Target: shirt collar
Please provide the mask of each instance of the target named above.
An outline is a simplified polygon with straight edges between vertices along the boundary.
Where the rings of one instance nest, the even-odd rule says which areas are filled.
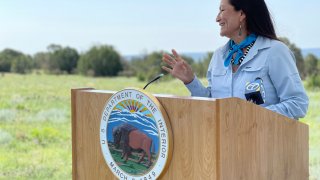
[[[261,36],[258,36],[257,39],[247,55],[245,59],[242,63],[241,65],[244,64],[250,60],[254,58],[255,55],[257,55],[258,51],[263,49],[270,48],[271,46],[271,40],[272,39]],[[223,57],[222,56],[224,62],[225,58],[226,60],[229,50],[229,46],[230,40],[222,47]]]

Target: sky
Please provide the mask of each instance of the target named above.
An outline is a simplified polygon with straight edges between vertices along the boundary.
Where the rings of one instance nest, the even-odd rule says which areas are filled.
[[[141,0],[130,1],[126,0],[113,1],[109,0],[58,0],[51,1],[35,0],[12,0],[8,1],[0,0],[0,51],[6,48],[11,48],[32,55],[38,52],[46,51],[49,44],[58,44],[75,48],[80,52],[85,52],[95,45],[112,45],[121,55],[136,55],[161,50],[169,51],[173,48],[180,52],[204,52],[213,51],[224,44],[228,39],[219,36],[220,27],[215,21],[219,8],[220,0],[204,0],[200,1],[190,0],[163,0],[159,1]],[[301,48],[320,48],[320,8],[320,0],[265,0],[275,22],[275,28],[278,36],[284,36]]]

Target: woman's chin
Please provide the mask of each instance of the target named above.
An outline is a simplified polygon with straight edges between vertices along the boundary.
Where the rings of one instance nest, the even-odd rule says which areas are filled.
[[[230,34],[227,33],[223,31],[220,31],[220,36],[222,37],[231,38]]]
[[[221,37],[225,37],[227,35],[225,33],[221,31],[220,34]]]

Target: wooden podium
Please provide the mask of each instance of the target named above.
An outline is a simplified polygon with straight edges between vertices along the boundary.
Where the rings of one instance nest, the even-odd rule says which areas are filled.
[[[170,164],[164,171],[160,179],[170,179],[174,180],[183,179],[234,180],[238,179],[247,180],[303,180],[309,178],[308,139],[308,126],[295,120],[290,119],[261,107],[237,98],[217,99],[172,96],[168,95],[155,95],[166,111],[170,119],[173,135],[173,152]],[[99,139],[99,132],[101,116],[105,103],[116,92],[90,89],[72,89],[71,93],[72,117],[72,167],[73,179],[95,179],[116,179],[106,164],[101,151]]]

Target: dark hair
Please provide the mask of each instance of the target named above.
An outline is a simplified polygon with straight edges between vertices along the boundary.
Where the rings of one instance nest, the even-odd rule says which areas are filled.
[[[247,30],[252,33],[254,33],[258,35],[278,40],[274,29],[273,22],[266,4],[264,0],[229,0],[230,4],[234,7],[236,11],[242,10],[245,14],[246,16],[246,22]]]

